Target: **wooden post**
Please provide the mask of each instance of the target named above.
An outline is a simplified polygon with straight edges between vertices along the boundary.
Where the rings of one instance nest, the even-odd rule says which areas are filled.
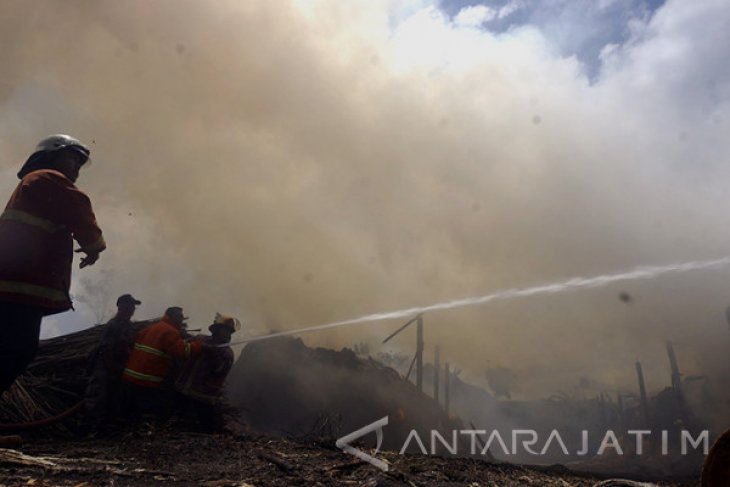
[[[676,390],[681,390],[681,376],[678,365],[675,353],[671,342],[667,341],[666,344],[666,348],[670,363],[671,371],[671,377],[672,387]]]
[[[640,397],[641,406],[641,410],[645,429],[650,429],[650,422],[648,408],[648,404],[645,384],[642,366],[640,362],[637,361],[635,365],[636,365],[636,369],[638,378]]]
[[[419,315],[417,322],[417,344],[416,351],[417,349],[416,362],[416,384],[419,392],[423,392],[423,353],[424,349],[423,328],[423,318]]]
[[[691,428],[691,415],[688,407],[685,401],[681,382],[681,375],[672,342],[666,341],[666,347],[670,363],[672,387],[674,391],[680,415],[680,418],[683,422],[685,428]]]
[[[449,415],[450,403],[450,366],[447,361],[445,364],[444,389],[444,409],[447,415]]]
[[[410,380],[410,376],[417,358],[417,353],[413,358],[410,364],[409,368],[405,377],[405,380],[408,381]]]
[[[441,370],[440,361],[440,350],[438,344],[435,348],[434,363],[434,398],[437,403],[439,403],[439,379]]]

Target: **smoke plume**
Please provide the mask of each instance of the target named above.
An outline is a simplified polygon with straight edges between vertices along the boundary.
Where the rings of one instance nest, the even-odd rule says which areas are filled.
[[[571,278],[623,271],[632,267],[725,257],[730,252],[725,183],[729,178],[730,68],[725,61],[730,10],[721,0],[669,1],[652,15],[632,22],[629,42],[604,48],[600,73],[592,79],[578,59],[561,54],[541,30],[527,24],[498,34],[480,28],[473,11],[453,18],[427,2],[342,1],[41,1],[0,4],[0,165],[2,194],[9,195],[17,181],[14,174],[40,138],[52,132],[69,133],[91,144],[93,164],[82,172],[78,185],[90,194],[109,246],[94,269],[75,271],[74,293],[94,293],[93,279],[110,279],[114,295],[130,292],[144,301],[139,317],[157,316],[169,305],[185,306],[193,328],[210,323],[216,311],[239,314],[249,335],[289,329]],[[633,392],[635,360],[643,362],[650,390],[670,383],[663,342],[673,340],[684,373],[727,378],[730,331],[723,315],[728,299],[728,270],[711,270],[426,315],[427,350],[439,343],[442,357],[482,382],[488,366],[515,370],[524,395],[537,395],[573,387],[581,376]],[[326,347],[378,342],[402,322],[393,321],[308,335],[305,341]],[[78,313],[58,318],[63,331],[88,325],[81,304]],[[410,355],[415,337],[405,333],[392,343]]]

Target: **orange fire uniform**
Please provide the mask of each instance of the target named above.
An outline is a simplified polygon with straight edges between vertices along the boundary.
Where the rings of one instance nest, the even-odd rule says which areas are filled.
[[[173,359],[189,359],[197,356],[201,353],[202,344],[197,341],[191,342],[184,340],[179,329],[170,323],[165,316],[161,321],[141,330],[135,338],[134,346],[124,369],[122,377],[125,381],[144,387],[153,388],[159,388],[166,377]]]
[[[46,315],[62,312],[72,308],[69,292],[74,238],[84,251],[99,252],[106,248],[102,233],[97,223],[88,196],[77,188],[74,183],[59,171],[48,169],[32,171],[24,177],[16,188],[0,218],[0,302],[43,308]]]

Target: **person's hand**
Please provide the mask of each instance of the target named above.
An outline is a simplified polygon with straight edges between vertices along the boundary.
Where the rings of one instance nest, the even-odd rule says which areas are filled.
[[[78,253],[82,252],[86,254],[81,260],[80,263],[79,268],[83,269],[84,268],[93,265],[99,258],[99,252],[88,252],[83,249],[79,249],[74,252]]]

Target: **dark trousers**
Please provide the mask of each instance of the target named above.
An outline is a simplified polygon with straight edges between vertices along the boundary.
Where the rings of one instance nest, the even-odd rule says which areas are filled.
[[[122,400],[122,414],[127,420],[132,422],[140,420],[145,416],[152,416],[156,422],[163,423],[170,419],[173,411],[174,401],[173,392],[165,387],[150,388],[144,387],[122,380],[120,389]]]
[[[91,369],[85,393],[85,408],[89,418],[89,421],[93,426],[100,427],[108,423],[112,419],[119,415],[120,411],[120,390],[121,374],[116,371],[112,372],[108,370],[101,357],[97,357]]]
[[[8,389],[23,372],[36,355],[38,347],[41,321],[44,314],[44,309],[21,305],[0,302],[0,394]]]
[[[215,403],[209,403],[193,397],[184,395],[178,392],[176,402],[179,408],[178,412],[188,418],[195,418],[201,430],[208,433],[223,431],[225,426],[225,419],[221,407]]]

